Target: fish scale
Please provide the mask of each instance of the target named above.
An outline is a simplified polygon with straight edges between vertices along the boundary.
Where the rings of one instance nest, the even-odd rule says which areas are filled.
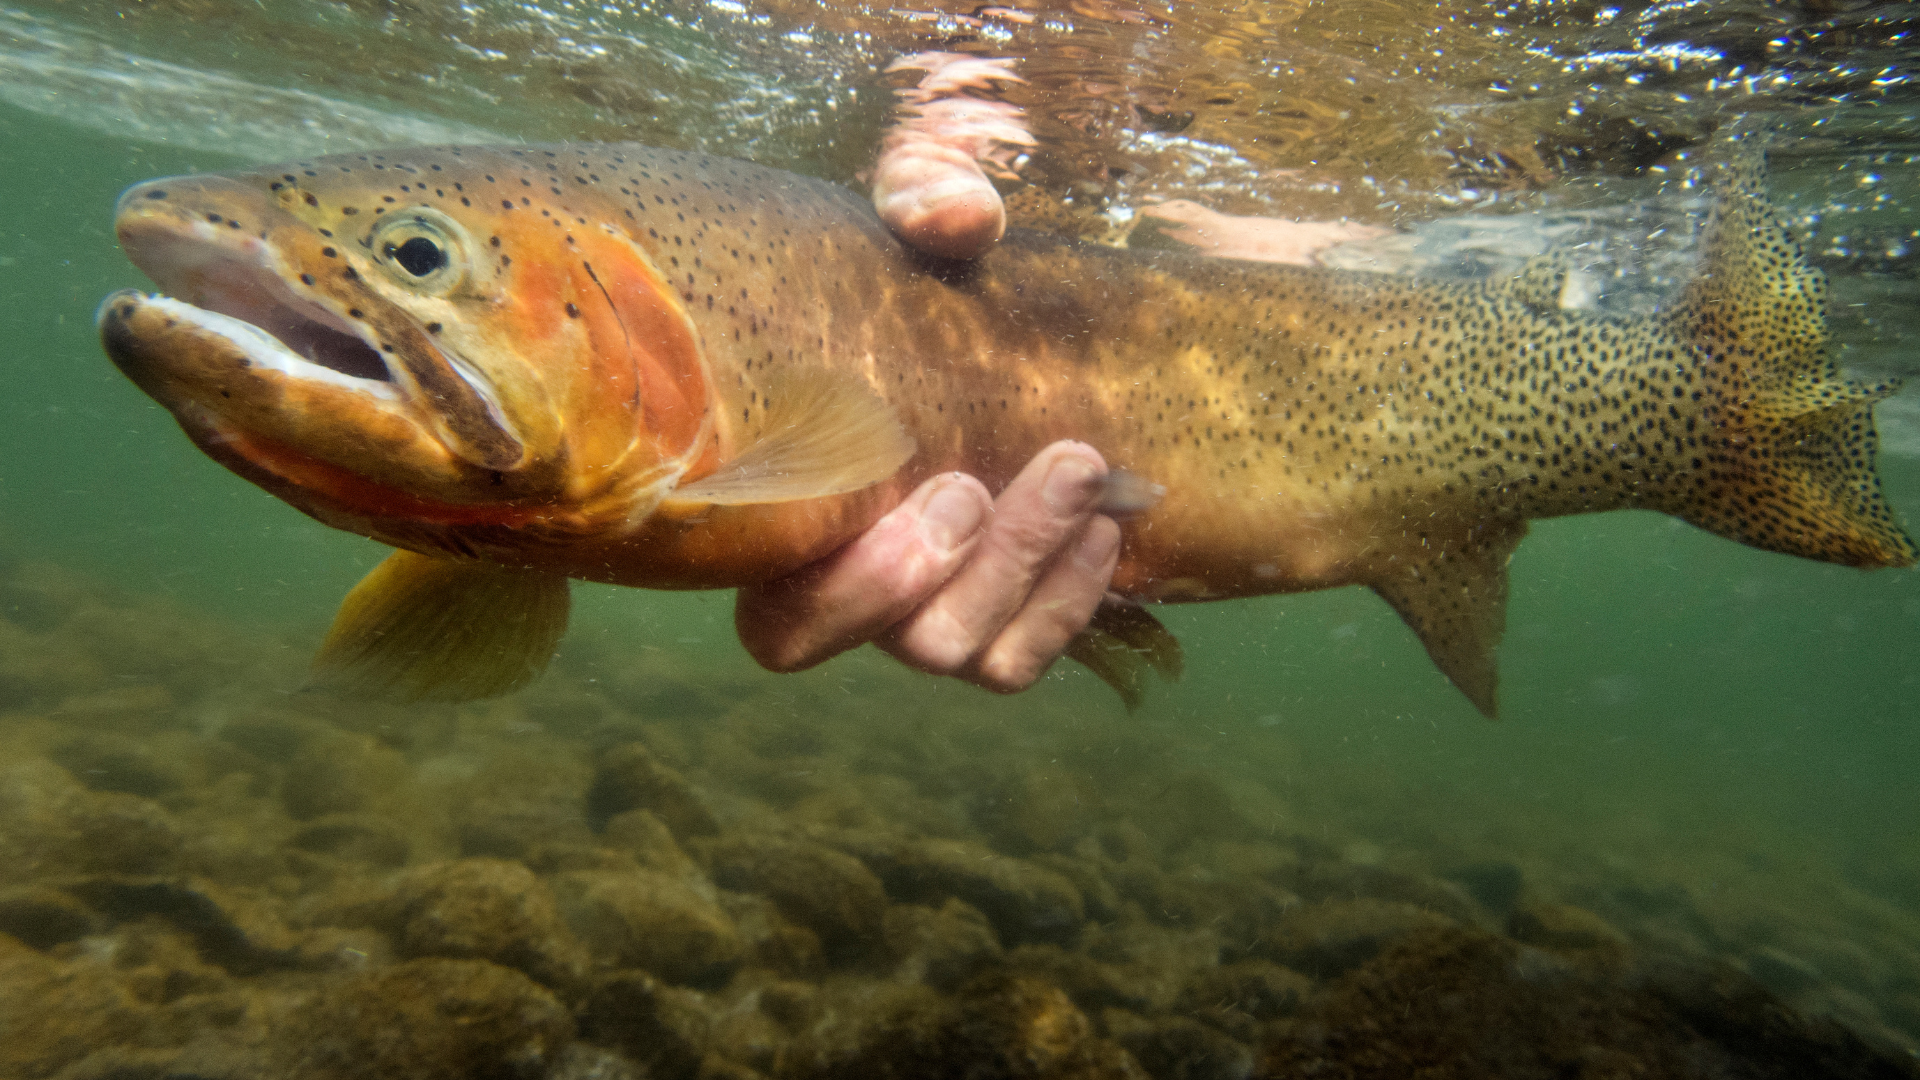
[[[648,588],[730,587],[778,578],[844,544],[930,475],[959,469],[1000,488],[1046,443],[1084,439],[1117,467],[1165,487],[1164,499],[1126,520],[1114,589],[1140,601],[1189,601],[1364,584],[1395,606],[1455,684],[1491,715],[1509,558],[1531,519],[1628,507],[1659,509],[1753,546],[1862,567],[1910,564],[1914,550],[1878,494],[1870,406],[1890,389],[1841,381],[1825,353],[1823,288],[1765,202],[1752,152],[1724,168],[1697,278],[1668,313],[1634,321],[1559,309],[1565,270],[1540,259],[1514,280],[1445,283],[1097,247],[1018,230],[976,262],[942,262],[905,249],[847,189],[727,159],[626,145],[584,147],[433,148],[314,160],[217,181],[159,180],[123,198],[120,230],[131,255],[162,285],[196,303],[340,322],[380,350],[405,399],[376,414],[341,391],[330,415],[303,397],[299,417],[272,416],[275,397],[215,443],[195,409],[239,415],[204,388],[235,377],[217,356],[102,308],[108,350],[216,456],[323,521],[430,555]],[[394,260],[409,229],[445,246],[460,284],[432,295]],[[378,462],[314,433],[380,431],[409,420],[442,445],[392,438]],[[185,249],[226,276],[182,266]]]

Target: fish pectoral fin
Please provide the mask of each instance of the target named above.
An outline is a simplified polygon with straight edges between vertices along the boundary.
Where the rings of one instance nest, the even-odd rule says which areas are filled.
[[[1184,668],[1183,652],[1177,639],[1156,617],[1134,601],[1109,593],[1097,608],[1087,627],[1071,640],[1064,655],[1084,665],[1119,694],[1129,712],[1136,710],[1144,699],[1147,671],[1152,670],[1168,681],[1179,680]]]
[[[1477,528],[1466,538],[1430,548],[1416,549],[1417,555],[1396,560],[1384,576],[1369,582],[1415,632],[1437,666],[1486,717],[1496,718],[1497,650],[1505,625],[1509,558],[1526,532],[1526,523],[1497,521]]]
[[[665,502],[692,505],[736,505],[777,503],[825,497],[860,490],[888,479],[913,456],[917,444],[904,430],[895,409],[859,378],[819,369],[787,377],[773,388],[758,437],[714,473],[673,490]]]
[[[462,701],[498,696],[528,684],[544,670],[567,626],[570,599],[566,577],[475,561],[453,561],[397,549],[348,593],[315,660],[311,685],[354,696],[408,702],[427,700]]]

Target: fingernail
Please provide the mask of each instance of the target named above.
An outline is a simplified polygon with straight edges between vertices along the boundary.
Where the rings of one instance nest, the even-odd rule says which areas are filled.
[[[941,551],[951,551],[977,531],[984,516],[985,506],[980,494],[969,485],[951,480],[937,488],[930,496],[921,516],[923,534],[931,545]]]
[[[1089,507],[1098,496],[1100,489],[1093,466],[1081,457],[1069,456],[1054,464],[1048,473],[1043,486],[1043,499],[1050,510],[1063,514],[1075,514]]]

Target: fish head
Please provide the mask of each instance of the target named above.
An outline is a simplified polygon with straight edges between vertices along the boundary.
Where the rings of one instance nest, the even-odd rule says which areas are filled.
[[[532,197],[524,151],[463,153],[454,149],[322,159],[249,173],[160,179],[135,186],[120,199],[115,225],[123,249],[163,293],[121,292],[104,301],[98,319],[108,355],[214,458],[323,521],[407,546],[470,549],[454,535],[463,530],[593,532],[639,523],[681,476],[712,454],[713,428],[705,359],[681,297],[624,230],[560,199]]]

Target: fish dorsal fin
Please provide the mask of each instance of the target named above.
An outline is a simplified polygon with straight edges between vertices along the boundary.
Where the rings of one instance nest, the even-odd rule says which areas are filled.
[[[408,702],[425,700],[464,701],[501,695],[528,684],[544,670],[567,626],[569,606],[568,582],[563,576],[475,561],[453,561],[398,549],[365,577],[346,597],[313,664],[313,685],[353,696]]]
[[[1526,531],[1526,523],[1497,521],[1477,528],[1470,537],[1416,550],[1390,564],[1386,573],[1369,584],[1397,611],[1418,636],[1434,662],[1485,716],[1496,719],[1497,648],[1504,630],[1509,559]]]
[[[1578,301],[1580,288],[1579,279],[1565,253],[1548,253],[1528,258],[1515,275],[1500,282],[1495,286],[1526,305],[1542,311],[1553,311],[1584,306]]]
[[[1064,655],[1084,665],[1120,695],[1129,712],[1136,710],[1144,698],[1147,671],[1151,669],[1170,682],[1178,679],[1184,670],[1184,657],[1178,640],[1144,606],[1111,593],[1100,603],[1087,627],[1071,640]]]
[[[916,443],[903,429],[895,410],[859,378],[827,370],[816,369],[789,375],[773,387],[760,437],[712,474],[673,490],[667,503],[729,505],[779,503],[837,495],[862,489],[890,478],[915,453]]]

